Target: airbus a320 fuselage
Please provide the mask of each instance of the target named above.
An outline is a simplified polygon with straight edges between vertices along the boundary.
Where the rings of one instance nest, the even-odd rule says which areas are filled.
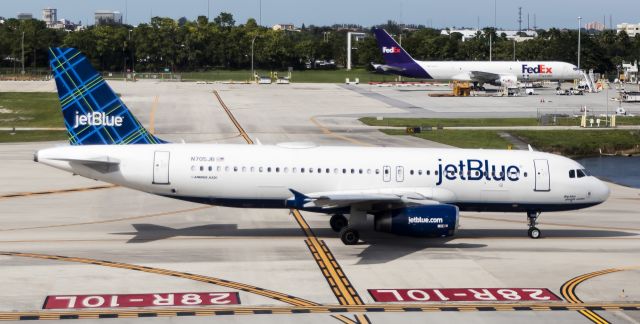
[[[51,52],[51,62],[71,145],[40,150],[33,156],[36,161],[79,175],[158,195],[201,203],[234,207],[298,209],[332,215],[330,222],[345,244],[357,244],[360,230],[368,226],[378,231],[414,236],[449,236],[454,234],[459,222],[459,211],[525,212],[529,219],[529,235],[534,238],[540,237],[540,231],[535,225],[540,212],[580,209],[603,203],[609,195],[609,188],[573,160],[557,155],[533,151],[452,149],[341,147],[321,147],[308,143],[286,143],[275,145],[171,144],[149,133],[135,118],[83,56],[74,49],[54,48]],[[367,215],[373,215],[373,224],[367,221]]]

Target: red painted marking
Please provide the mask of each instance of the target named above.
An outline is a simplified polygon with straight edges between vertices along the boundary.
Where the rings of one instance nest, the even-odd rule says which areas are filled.
[[[206,292],[204,293],[165,293],[143,294],[117,294],[113,295],[109,294],[89,295],[61,295],[47,296],[42,309],[72,309],[95,308],[113,308],[167,306],[201,306],[224,305],[235,305],[240,304],[239,296],[237,292]]]
[[[376,302],[441,302],[450,301],[455,302],[470,301],[477,302],[508,301],[512,302],[519,301],[559,301],[561,299],[546,288],[455,288],[453,289],[368,289],[370,294]]]

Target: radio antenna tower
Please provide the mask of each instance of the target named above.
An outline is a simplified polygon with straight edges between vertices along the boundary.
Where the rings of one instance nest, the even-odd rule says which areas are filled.
[[[519,7],[518,10],[518,18],[519,28],[519,32],[522,32],[522,7]]]

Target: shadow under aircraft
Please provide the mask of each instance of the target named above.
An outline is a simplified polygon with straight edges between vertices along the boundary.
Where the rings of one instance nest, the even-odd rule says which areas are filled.
[[[521,238],[520,229],[459,229],[455,237],[439,238],[428,238],[406,237],[383,233],[367,231],[364,238],[365,242],[359,245],[364,249],[354,249],[354,256],[360,258],[357,264],[371,264],[386,263],[411,254],[429,249],[473,249],[489,247],[485,243],[454,242],[455,240],[472,239],[513,238]],[[282,228],[256,228],[244,229],[238,228],[237,224],[216,224],[204,225],[182,228],[174,228],[152,224],[132,224],[135,232],[112,233],[116,235],[127,235],[134,236],[126,243],[145,243],[179,237],[304,237],[301,229],[296,227]],[[635,236],[635,233],[608,230],[556,229],[549,229],[545,231],[545,238],[598,238]],[[332,238],[336,235],[331,229],[320,228],[313,231],[320,238]]]

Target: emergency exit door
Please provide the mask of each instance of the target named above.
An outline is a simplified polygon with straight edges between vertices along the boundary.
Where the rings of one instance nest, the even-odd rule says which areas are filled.
[[[170,152],[164,151],[155,151],[154,155],[153,178],[153,184],[157,184],[164,185],[169,184],[169,170]]]
[[[550,176],[549,169],[548,160],[544,159],[534,159],[535,175],[535,191],[550,191]]]

